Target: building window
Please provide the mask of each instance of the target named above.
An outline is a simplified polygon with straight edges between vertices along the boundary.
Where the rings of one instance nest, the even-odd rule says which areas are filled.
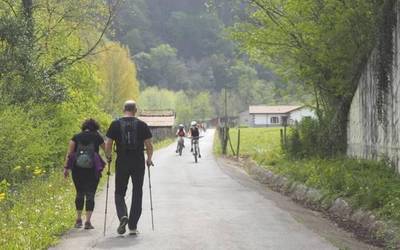
[[[279,117],[271,117],[270,122],[271,120],[271,124],[278,124],[279,122]]]

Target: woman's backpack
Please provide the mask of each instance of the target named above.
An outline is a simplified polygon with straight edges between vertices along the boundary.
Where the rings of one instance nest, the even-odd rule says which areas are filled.
[[[95,150],[93,143],[91,143],[87,145],[83,145],[82,143],[78,143],[77,147],[76,156],[75,166],[81,168],[87,168],[85,169],[93,168],[94,166],[94,162],[93,162]]]

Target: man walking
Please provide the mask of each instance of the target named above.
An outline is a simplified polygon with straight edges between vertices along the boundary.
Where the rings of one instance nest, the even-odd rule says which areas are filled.
[[[153,148],[151,140],[152,135],[146,123],[136,118],[135,116],[137,109],[135,101],[130,100],[125,102],[124,107],[124,116],[112,122],[107,132],[106,151],[107,158],[111,160],[112,151],[114,140],[116,143],[117,151],[115,185],[115,201],[117,213],[120,223],[117,232],[122,235],[126,232],[126,226],[127,224],[131,235],[135,235],[138,233],[137,228],[137,224],[141,215],[142,209],[142,198],[143,194],[142,189],[145,171],[145,164],[149,167],[153,164],[152,161]],[[125,197],[128,183],[131,177],[133,186],[131,205],[129,215],[125,201]],[[144,151],[146,147],[147,159],[145,163]]]

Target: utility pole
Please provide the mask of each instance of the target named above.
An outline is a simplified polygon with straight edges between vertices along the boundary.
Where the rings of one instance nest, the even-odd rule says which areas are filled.
[[[224,107],[225,123],[225,129],[227,126],[227,90],[225,86],[224,89]]]
[[[222,148],[222,152],[225,156],[226,152],[228,139],[228,122],[227,105],[227,89],[225,85],[224,87],[224,120],[223,137]]]

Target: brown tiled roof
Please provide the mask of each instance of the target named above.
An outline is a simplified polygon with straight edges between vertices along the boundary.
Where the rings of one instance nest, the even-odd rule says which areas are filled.
[[[252,114],[285,114],[293,111],[298,109],[302,107],[303,106],[272,106],[259,105],[255,106],[249,106],[249,113]]]
[[[143,116],[139,115],[138,118],[139,119],[147,123],[149,127],[170,127],[174,126],[175,120],[175,116]]]
[[[142,110],[139,112],[139,116],[143,117],[144,116],[175,116],[175,112],[172,110]]]

